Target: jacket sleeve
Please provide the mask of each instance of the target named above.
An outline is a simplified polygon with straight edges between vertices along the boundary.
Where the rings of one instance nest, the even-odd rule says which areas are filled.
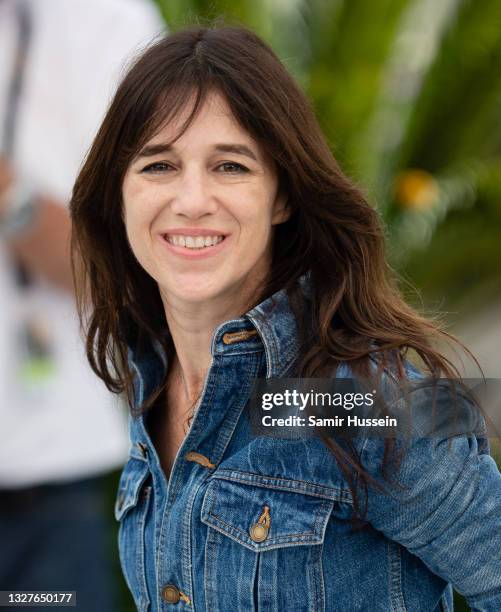
[[[371,525],[391,539],[398,542],[423,561],[433,572],[452,583],[455,589],[465,597],[472,610],[479,612],[499,612],[501,608],[501,476],[494,460],[490,455],[487,439],[482,434],[468,433],[449,438],[441,436],[415,437],[406,442],[402,461],[392,474],[399,485],[391,485],[385,494],[369,486],[367,518]],[[389,486],[381,475],[384,439],[366,439],[363,447],[362,460],[369,473],[381,484]],[[426,418],[430,408],[430,395],[424,390],[416,389],[411,394],[412,409]],[[442,392],[438,399],[438,408],[452,399]],[[397,446],[403,448],[404,442],[399,440]]]

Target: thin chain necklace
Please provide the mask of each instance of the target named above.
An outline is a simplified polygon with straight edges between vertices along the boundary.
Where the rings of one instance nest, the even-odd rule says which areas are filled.
[[[186,419],[183,424],[183,429],[185,436],[189,428],[194,417],[197,408],[201,400],[202,391],[200,391],[199,395],[193,404],[189,407],[188,412]],[[175,377],[177,377],[181,384],[181,388],[184,389],[185,385],[185,381],[181,369],[175,372]]]

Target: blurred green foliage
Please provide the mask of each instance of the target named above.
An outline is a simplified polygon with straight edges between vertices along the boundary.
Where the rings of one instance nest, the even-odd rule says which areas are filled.
[[[363,189],[371,203],[379,208],[386,222],[391,263],[411,283],[423,289],[425,300],[465,311],[501,294],[501,82],[498,68],[501,58],[501,3],[497,0],[377,0],[157,0],[171,31],[196,23],[206,24],[214,20],[247,25],[268,41],[313,101],[320,122],[334,154],[348,175]]]

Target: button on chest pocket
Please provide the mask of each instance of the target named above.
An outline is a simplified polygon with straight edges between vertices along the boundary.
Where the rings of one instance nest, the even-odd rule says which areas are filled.
[[[139,611],[148,610],[149,600],[147,589],[144,560],[145,550],[144,536],[146,519],[152,494],[152,490],[147,481],[149,474],[149,469],[146,461],[135,457],[130,457],[122,472],[119,483],[115,506],[115,517],[120,523],[118,537],[119,553],[122,570],[127,584]]]
[[[323,543],[326,527],[334,505],[334,501],[295,491],[239,482],[215,478],[209,484],[203,500],[201,520],[207,527],[204,585],[207,607],[212,612],[225,612],[232,609],[241,610],[312,612],[325,611],[325,599],[322,566]]]

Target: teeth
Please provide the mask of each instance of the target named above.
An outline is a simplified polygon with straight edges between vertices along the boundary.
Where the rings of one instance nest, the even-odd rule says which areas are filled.
[[[225,238],[222,236],[192,236],[170,235],[166,235],[167,240],[173,245],[193,249],[199,249],[215,245],[221,242]]]

